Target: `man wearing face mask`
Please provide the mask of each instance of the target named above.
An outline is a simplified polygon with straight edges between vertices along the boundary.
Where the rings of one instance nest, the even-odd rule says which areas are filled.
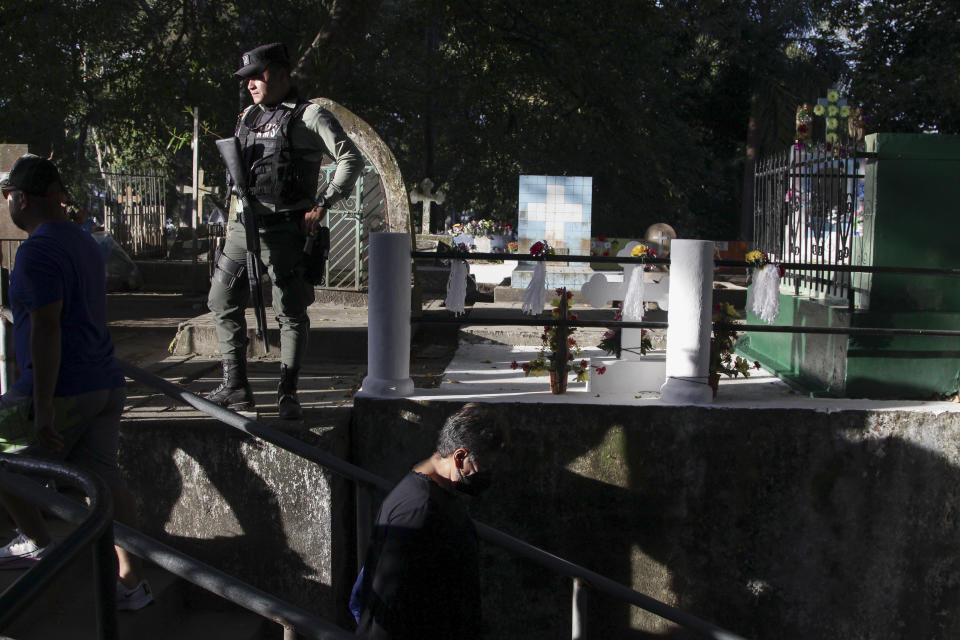
[[[358,591],[359,615],[357,635],[367,639],[478,638],[481,630],[481,616],[478,537],[474,526],[457,494],[478,495],[488,486],[505,445],[503,434],[488,406],[471,402],[448,418],[439,434],[436,452],[413,468],[386,497],[377,516]]]

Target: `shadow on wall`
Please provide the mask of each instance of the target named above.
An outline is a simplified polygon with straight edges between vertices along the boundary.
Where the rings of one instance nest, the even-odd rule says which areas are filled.
[[[960,447],[960,414],[825,412],[788,410],[745,411],[697,408],[503,405],[511,436],[511,466],[470,510],[476,519],[749,638],[952,638],[960,635]],[[570,580],[483,544],[484,637],[552,639],[570,634]],[[363,467],[396,466],[394,479],[432,449],[435,428],[460,405],[442,402],[433,406],[397,401],[392,408],[417,417],[386,438],[381,418],[376,447],[364,453]],[[670,623],[590,591],[588,629],[592,638],[693,637]],[[420,421],[412,438],[409,424]]]
[[[125,477],[138,497],[144,532],[227,573],[297,605],[345,625],[347,619],[346,594],[334,591],[327,563],[334,562],[335,573],[353,559],[332,555],[331,547],[344,541],[331,541],[331,531],[337,526],[343,539],[352,537],[352,516],[342,498],[339,508],[331,504],[330,495],[344,487],[314,464],[225,426],[192,424],[159,426],[163,433],[145,427],[122,431],[122,456]],[[309,443],[326,449],[332,446],[320,436],[308,433],[296,435]],[[193,598],[215,598],[197,589]]]

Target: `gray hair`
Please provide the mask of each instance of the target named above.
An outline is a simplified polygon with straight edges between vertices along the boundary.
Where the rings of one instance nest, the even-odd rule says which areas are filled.
[[[469,403],[447,418],[439,434],[436,448],[441,457],[446,458],[459,448],[464,448],[470,452],[470,458],[475,461],[487,454],[502,450],[505,446],[504,436],[496,414],[489,405],[478,403]]]

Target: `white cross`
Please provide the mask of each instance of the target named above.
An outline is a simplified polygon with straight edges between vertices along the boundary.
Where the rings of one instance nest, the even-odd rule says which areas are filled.
[[[431,206],[434,202],[439,205],[443,203],[445,199],[445,193],[441,191],[434,193],[432,191],[434,184],[429,178],[425,178],[421,183],[419,189],[416,189],[410,193],[410,201],[414,204],[422,202],[423,212],[421,232],[427,234],[430,232],[430,216]]]
[[[603,307],[613,300],[623,300],[626,295],[627,287],[633,270],[642,266],[638,264],[625,263],[621,265],[624,270],[622,282],[609,282],[604,274],[596,273],[581,288],[581,294],[590,305],[598,308]],[[669,288],[669,275],[666,274],[656,282],[646,282],[644,286],[644,302],[656,302],[661,309],[668,310]],[[641,243],[632,241],[617,253],[617,257],[629,257],[634,247]]]
[[[561,185],[547,185],[546,202],[528,202],[527,221],[542,221],[546,222],[545,239],[550,246],[562,246],[565,235],[565,224],[569,222],[580,222],[583,218],[583,204],[567,203],[564,198],[565,187]]]

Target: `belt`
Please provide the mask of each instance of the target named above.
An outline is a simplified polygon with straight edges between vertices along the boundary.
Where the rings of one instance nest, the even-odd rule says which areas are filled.
[[[293,211],[287,211],[269,214],[262,214],[257,216],[260,228],[266,228],[293,221],[298,221],[303,218],[306,210],[297,210]],[[237,222],[243,223],[239,213],[236,217]]]

